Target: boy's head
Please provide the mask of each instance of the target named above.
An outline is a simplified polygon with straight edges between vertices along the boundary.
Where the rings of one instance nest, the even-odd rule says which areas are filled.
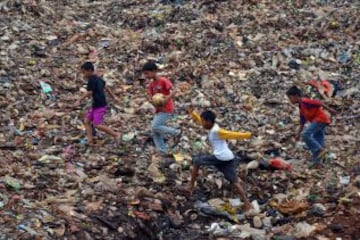
[[[298,87],[294,86],[292,87],[287,91],[286,95],[287,95],[289,99],[292,104],[298,104],[300,101],[302,96],[302,92],[301,91]]]
[[[215,123],[216,117],[215,113],[214,113],[211,111],[205,111],[201,114],[202,124],[204,128],[205,129],[209,130],[213,127]]]
[[[154,62],[150,61],[148,62],[143,66],[142,71],[146,78],[151,79],[155,79],[157,74],[158,68],[156,64]]]
[[[87,78],[93,75],[94,73],[94,67],[92,63],[90,62],[85,62],[81,67],[81,69],[80,67],[81,72],[85,78]]]

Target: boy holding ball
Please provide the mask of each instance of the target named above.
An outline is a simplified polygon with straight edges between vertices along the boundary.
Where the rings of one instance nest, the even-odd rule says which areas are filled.
[[[169,79],[157,75],[158,69],[157,65],[153,62],[147,62],[142,69],[144,75],[147,79],[151,80],[147,88],[149,99],[153,103],[156,110],[151,126],[153,140],[155,144],[156,148],[161,154],[165,155],[169,154],[167,147],[164,140],[164,136],[167,135],[177,137],[175,141],[176,145],[179,141],[181,136],[181,130],[170,127],[166,125],[167,121],[172,117],[174,110],[174,104],[173,97],[175,94],[175,89],[173,89],[173,86]],[[164,98],[160,105],[157,100],[153,102],[153,96],[160,93]]]

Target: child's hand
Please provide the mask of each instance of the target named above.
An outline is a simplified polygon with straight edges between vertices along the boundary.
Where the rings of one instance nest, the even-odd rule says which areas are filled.
[[[187,112],[190,114],[192,114],[194,112],[195,108],[191,106],[187,108]]]

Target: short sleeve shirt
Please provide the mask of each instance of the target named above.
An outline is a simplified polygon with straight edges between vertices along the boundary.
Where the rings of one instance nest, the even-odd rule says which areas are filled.
[[[330,118],[323,108],[322,106],[322,102],[318,100],[306,98],[302,98],[300,105],[299,103],[300,116],[300,120],[301,124],[305,124],[307,122],[316,122],[321,123],[330,124],[331,121]]]
[[[95,76],[91,76],[88,80],[87,87],[87,91],[91,91],[92,93],[92,101],[93,99],[92,107],[95,108],[105,107],[107,105],[105,93],[104,91],[105,87],[105,81],[101,78],[97,76],[93,75]]]
[[[148,86],[148,94],[151,96],[156,95],[154,94],[160,93],[166,96],[167,95],[169,95],[171,90],[172,90],[173,86],[169,79],[168,79],[164,77],[161,77],[156,80],[157,81],[152,81]],[[170,99],[163,107],[159,108],[156,109],[156,112],[160,112],[171,113],[174,111],[174,104],[173,99]]]

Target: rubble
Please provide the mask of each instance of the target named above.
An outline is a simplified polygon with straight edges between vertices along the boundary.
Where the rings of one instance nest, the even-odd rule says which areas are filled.
[[[0,2],[0,159],[2,166],[0,173],[0,239],[215,239],[220,236],[224,239],[356,239],[359,235],[360,183],[360,140],[360,81],[359,2],[354,0],[278,1],[153,0],[57,1],[6,0]],[[185,196],[176,188],[189,180],[192,156],[209,149],[201,131],[186,114],[186,107],[215,110],[222,125],[230,130],[251,131],[254,135],[253,140],[229,143],[240,159],[239,175],[256,210],[246,213],[241,210],[242,204],[232,192],[222,175],[210,168],[204,168],[193,196]],[[141,75],[141,65],[149,59],[154,60],[179,90],[175,100],[177,113],[169,124],[183,128],[184,134],[172,157],[162,157],[155,153],[149,131],[153,107],[146,99],[145,81]],[[306,163],[312,158],[294,138],[299,112],[286,100],[285,91],[295,83],[308,94],[321,99],[338,111],[327,131],[326,145],[330,151],[321,170],[309,169]],[[84,92],[86,83],[79,75],[79,65],[88,60],[95,64],[98,75],[102,76],[122,102],[111,102],[105,123],[123,134],[121,145],[114,146],[111,139],[96,131],[96,147],[87,147],[82,120],[86,106],[74,107],[76,96]]]

